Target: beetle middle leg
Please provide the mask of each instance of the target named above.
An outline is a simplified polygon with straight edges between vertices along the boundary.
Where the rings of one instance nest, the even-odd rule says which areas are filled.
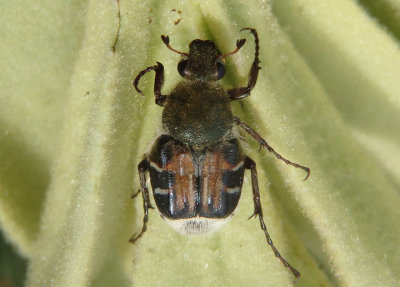
[[[131,197],[133,197],[137,195],[140,191],[142,193],[144,214],[142,230],[138,233],[134,234],[129,240],[129,242],[134,243],[140,238],[147,229],[148,215],[148,210],[149,208],[153,208],[151,205],[150,201],[149,192],[146,183],[146,172],[148,171],[149,167],[149,162],[147,158],[145,158],[140,162],[138,166],[140,181],[140,190]]]
[[[233,120],[235,124],[239,125],[240,127],[257,141],[261,146],[265,147],[268,151],[272,153],[279,159],[285,162],[286,164],[291,165],[297,168],[300,168],[306,171],[307,173],[306,177],[304,179],[306,181],[310,174],[310,170],[309,168],[290,161],[283,157],[278,153],[270,146],[268,144],[257,132],[252,129],[245,123],[235,116],[233,116]]]
[[[248,157],[246,157],[245,162],[245,168],[250,169],[251,173],[251,179],[253,196],[254,206],[254,211],[253,215],[249,217],[249,218],[258,216],[260,223],[261,228],[264,232],[266,239],[268,243],[271,247],[276,257],[278,257],[285,267],[289,269],[293,274],[296,278],[295,282],[300,278],[300,273],[292,266],[282,257],[277,249],[274,245],[263,219],[263,213],[260,198],[256,165],[254,161]]]
[[[260,62],[259,57],[259,42],[258,35],[256,30],[252,28],[244,28],[240,31],[246,30],[250,30],[253,35],[254,35],[255,39],[255,57],[249,74],[248,85],[245,87],[234,88],[227,91],[229,95],[231,100],[236,100],[244,98],[250,95],[251,90],[253,89],[257,81],[258,75],[258,73],[261,68],[259,65]]]
[[[163,85],[164,81],[164,69],[163,65],[159,62],[157,62],[157,64],[153,66],[148,67],[140,72],[139,73],[136,77],[133,83],[134,86],[137,92],[143,95],[143,92],[138,88],[138,84],[141,77],[148,72],[154,70],[156,74],[155,76],[154,89],[155,99],[155,103],[158,105],[163,106],[166,99],[166,95],[161,94],[161,89]]]

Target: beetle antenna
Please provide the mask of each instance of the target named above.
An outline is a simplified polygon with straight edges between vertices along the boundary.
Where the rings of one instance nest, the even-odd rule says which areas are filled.
[[[243,45],[245,44],[246,40],[247,39],[239,39],[238,41],[237,39],[236,45],[236,49],[233,51],[229,53],[220,55],[219,54],[218,58],[224,58],[232,55],[238,52]]]
[[[169,37],[167,36],[161,35],[161,38],[165,45],[171,50],[181,55],[182,56],[189,56],[189,54],[187,53],[182,52],[178,51],[170,46],[169,41]]]

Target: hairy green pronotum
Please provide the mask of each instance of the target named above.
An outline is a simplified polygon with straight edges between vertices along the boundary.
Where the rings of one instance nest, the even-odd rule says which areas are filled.
[[[155,210],[151,210],[147,233],[134,245],[128,243],[129,236],[141,229],[142,211],[141,199],[131,200],[129,196],[139,188],[137,166],[160,126],[161,108],[154,104],[153,86],[154,74],[150,73],[140,80],[145,98],[135,92],[131,82],[139,71],[159,60],[165,67],[165,93],[181,79],[176,69],[180,56],[167,49],[159,37],[167,34],[174,49],[187,52],[189,42],[196,38],[213,40],[224,54],[233,50],[237,39],[245,37],[249,39],[239,52],[228,59],[223,83],[226,88],[245,84],[254,54],[254,45],[249,34],[238,32],[243,27],[256,27],[260,38],[261,71],[251,96],[233,105],[233,112],[257,131],[280,153],[291,160],[312,168],[310,178],[304,182],[302,171],[284,164],[266,151],[259,152],[257,144],[246,136],[247,152],[257,163],[265,221],[276,246],[287,260],[301,272],[302,276],[296,286],[398,286],[400,263],[400,79],[400,3],[395,0],[368,1],[334,0],[216,1],[59,1],[42,1],[38,3],[17,0],[0,3],[0,14],[2,43],[0,50],[0,227],[7,240],[29,263],[25,286],[292,286],[293,276],[280,263],[267,244],[257,221],[247,219],[253,212],[250,180],[247,174],[239,208],[230,223],[216,233],[197,237],[185,237],[168,228]],[[14,261],[2,258],[9,270]]]

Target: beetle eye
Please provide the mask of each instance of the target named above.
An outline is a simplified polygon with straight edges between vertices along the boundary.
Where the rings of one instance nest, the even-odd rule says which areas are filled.
[[[184,77],[186,76],[186,72],[185,70],[188,62],[188,58],[187,57],[183,57],[179,62],[177,66],[178,71],[181,76]]]
[[[225,72],[225,66],[223,62],[224,61],[218,60],[216,64],[217,66],[217,72],[218,74],[217,78],[218,80],[222,78],[224,76]]]

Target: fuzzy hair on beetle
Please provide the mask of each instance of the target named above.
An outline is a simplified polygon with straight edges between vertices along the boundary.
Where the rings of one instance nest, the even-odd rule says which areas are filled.
[[[137,92],[144,95],[138,86],[141,77],[151,70],[155,72],[154,92],[156,104],[163,107],[162,120],[163,131],[138,166],[140,183],[140,190],[131,197],[142,194],[144,211],[143,224],[141,231],[131,237],[130,242],[134,243],[141,238],[146,230],[148,219],[148,211],[151,207],[149,191],[146,182],[146,174],[149,173],[154,200],[162,218],[176,230],[184,234],[200,234],[215,231],[226,223],[234,213],[240,199],[245,169],[250,169],[254,208],[252,217],[258,217],[261,228],[265,235],[267,242],[285,267],[291,271],[297,280],[300,276],[299,272],[282,257],[273,243],[264,223],[255,161],[244,154],[236,129],[240,128],[258,142],[260,146],[266,149],[287,164],[302,169],[307,173],[305,180],[310,176],[310,169],[288,160],[279,154],[255,131],[232,113],[230,102],[248,97],[256,83],[260,68],[259,51],[259,40],[256,29],[244,28],[240,31],[250,31],[255,40],[255,49],[254,60],[250,69],[247,85],[226,90],[218,81],[225,75],[225,58],[236,54],[245,43],[245,39],[236,40],[236,49],[223,55],[212,41],[196,39],[189,44],[189,52],[180,52],[169,45],[169,37],[162,34],[161,38],[167,48],[181,56],[176,68],[183,79],[177,84],[169,94],[162,94],[162,88],[164,81],[164,66],[159,62],[141,71],[136,77],[133,84]]]

